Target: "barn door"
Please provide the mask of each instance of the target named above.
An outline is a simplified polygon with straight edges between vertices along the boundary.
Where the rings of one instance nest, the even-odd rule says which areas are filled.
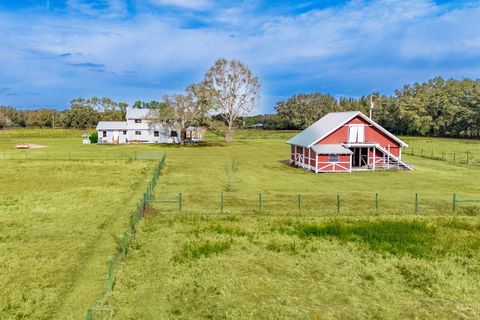
[[[357,142],[358,128],[358,126],[351,126],[349,127],[348,136],[348,141],[349,143],[353,143]]]
[[[365,142],[365,126],[361,125],[362,126],[357,126],[357,142]]]

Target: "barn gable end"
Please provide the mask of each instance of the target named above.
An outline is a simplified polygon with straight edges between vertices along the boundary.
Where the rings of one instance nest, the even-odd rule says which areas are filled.
[[[296,165],[315,172],[350,172],[354,170],[374,170],[380,168],[402,168],[412,170],[410,166],[401,161],[401,147],[407,145],[402,141],[360,112],[330,113],[288,141],[291,146],[290,162]]]

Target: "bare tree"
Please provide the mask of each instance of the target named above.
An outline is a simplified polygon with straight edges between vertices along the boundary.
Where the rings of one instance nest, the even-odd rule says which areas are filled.
[[[175,128],[180,134],[182,145],[184,142],[184,133],[187,127],[191,125],[202,125],[210,112],[211,106],[206,100],[205,89],[198,85],[192,84],[187,89],[185,94],[169,96],[164,96],[162,103],[165,107],[158,110],[158,114],[156,118],[161,122],[167,119],[170,120]]]
[[[259,99],[259,93],[260,85],[257,77],[254,76],[249,68],[237,60],[218,59],[214,65],[206,74],[202,84],[207,90],[208,94],[207,96],[212,107],[219,112],[227,124],[227,131],[224,139],[228,142],[232,141],[234,123],[239,117],[244,116],[251,112]]]

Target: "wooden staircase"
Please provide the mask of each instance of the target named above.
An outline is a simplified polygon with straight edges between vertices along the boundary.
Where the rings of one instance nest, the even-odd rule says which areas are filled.
[[[413,166],[410,165],[404,162],[400,159],[389,152],[389,151],[382,147],[376,144],[375,148],[379,151],[384,154],[385,158],[385,163],[381,165],[376,165],[376,166],[390,169],[393,168],[404,169],[412,171],[414,170]]]

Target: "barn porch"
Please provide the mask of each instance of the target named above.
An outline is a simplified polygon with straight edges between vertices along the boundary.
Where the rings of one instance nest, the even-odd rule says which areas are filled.
[[[364,171],[380,169],[380,168],[387,169],[411,169],[411,167],[403,162],[389,150],[389,145],[386,150],[377,143],[344,143],[342,145],[352,151],[351,162],[351,171]],[[398,149],[399,153],[401,154],[401,149]]]

